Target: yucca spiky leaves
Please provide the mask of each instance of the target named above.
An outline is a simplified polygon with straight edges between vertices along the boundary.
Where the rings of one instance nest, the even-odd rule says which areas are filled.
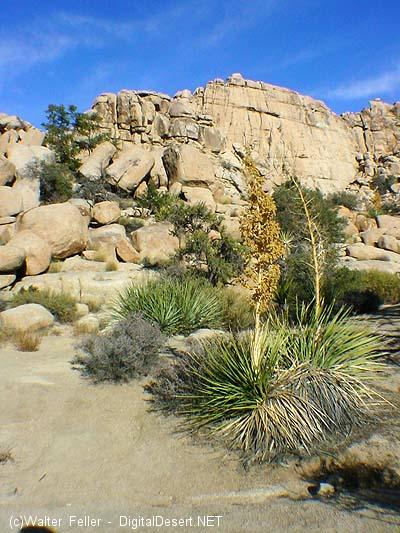
[[[253,359],[255,336],[250,332],[234,336],[217,337],[203,345],[201,351],[183,357],[173,371],[163,376],[162,387],[149,387],[159,402],[169,403],[165,393],[167,389],[173,391],[170,401],[174,403],[173,410],[184,417],[184,427],[192,431],[201,430],[213,435],[220,435],[234,448],[239,448],[253,458],[268,459],[283,453],[308,451],[315,445],[347,434],[356,426],[364,422],[379,399],[366,384],[366,379],[375,374],[378,367],[378,339],[350,324],[344,312],[333,315],[329,309],[315,317],[308,326],[302,321],[307,311],[305,307],[300,314],[298,323],[293,325],[284,319],[272,318],[261,328],[257,340],[260,357],[256,365]]]
[[[156,279],[141,285],[133,285],[124,290],[115,301],[111,311],[112,319],[117,320],[125,318],[136,313],[140,313],[147,320],[158,323],[162,331],[168,334],[188,334],[199,328],[210,328],[221,327],[223,320],[222,304],[218,292],[211,286],[193,278],[178,280],[166,278]]]

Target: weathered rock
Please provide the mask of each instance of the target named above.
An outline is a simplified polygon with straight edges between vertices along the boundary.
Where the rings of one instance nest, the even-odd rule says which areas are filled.
[[[362,214],[356,214],[354,222],[360,232],[368,231],[369,230],[373,230],[377,228],[377,224],[375,220],[366,216]]]
[[[12,274],[7,274],[9,275],[0,275],[0,289],[6,288],[7,287],[13,284],[16,279],[16,276]]]
[[[11,224],[0,225],[0,245],[4,245],[8,243],[14,235],[15,233],[15,228],[16,224],[15,223],[11,223]]]
[[[21,194],[12,187],[4,186],[0,186],[0,217],[6,217],[18,214],[23,211],[23,200]]]
[[[396,217],[391,215],[379,215],[377,218],[378,227],[381,228],[390,230],[396,228],[396,229],[400,229],[400,217]]]
[[[14,164],[0,154],[0,186],[6,185],[10,183],[14,178],[16,173],[16,169]]]
[[[76,321],[75,326],[79,333],[79,331],[81,331],[85,333],[96,333],[100,328],[100,324],[98,318],[93,315],[88,315],[83,317]]]
[[[6,245],[4,246],[0,246],[0,272],[9,272],[14,271],[20,267],[21,267],[25,259],[26,255],[24,250],[18,247]]]
[[[116,160],[108,167],[107,172],[110,182],[115,184],[126,191],[134,190],[149,173],[153,167],[155,162],[154,157],[148,152],[137,147],[133,147],[125,150],[121,152]]]
[[[215,179],[213,166],[211,161],[208,157],[193,146],[189,145],[172,145],[165,150],[163,157],[163,161],[169,181],[170,187],[174,182],[179,182],[185,185],[191,186],[206,187],[212,183]]]
[[[88,221],[81,214],[80,210],[75,206],[68,203],[54,204],[41,206],[30,210],[22,215],[19,222],[19,231],[30,230],[44,240],[50,246],[52,257],[62,259],[79,253],[86,248],[88,237]]]
[[[158,223],[151,225],[145,226],[131,233],[131,238],[135,249],[139,252],[141,261],[145,260],[150,264],[156,264],[168,260],[175,254],[179,247],[179,240],[171,234],[172,226],[170,223]]]
[[[107,270],[107,266],[106,262],[93,260],[93,261],[85,259],[79,256],[74,256],[64,260],[61,267],[61,272],[104,272]]]
[[[138,265],[129,265],[130,270],[103,272],[71,272],[49,273],[43,274],[36,276],[27,276],[17,283],[13,289],[14,293],[24,288],[33,287],[39,290],[48,289],[58,293],[68,293],[79,302],[91,305],[97,305],[107,303],[113,300],[121,290],[133,283],[142,283],[156,275],[154,272],[143,268]]]
[[[0,323],[3,331],[8,334],[11,334],[15,332],[32,331],[37,331],[50,327],[54,322],[54,316],[45,308],[39,304],[29,303],[4,311],[0,313]]]
[[[30,230],[24,230],[19,232],[11,239],[7,245],[24,250],[25,255],[26,275],[35,275],[40,274],[48,269],[51,259],[51,250],[48,243]]]
[[[117,148],[110,142],[106,141],[97,146],[84,162],[79,169],[80,173],[87,178],[96,180],[100,179],[104,176],[106,168],[107,168],[111,160],[117,152]]]
[[[347,239],[355,235],[358,235],[358,229],[356,225],[350,220],[348,219],[346,222],[346,224],[343,229],[343,233],[344,235]]]
[[[395,274],[400,272],[400,263],[382,260],[356,260],[349,257],[345,257],[341,262],[342,265],[351,270],[366,271],[375,270],[381,272],[386,272],[391,274]]]
[[[383,235],[378,241],[377,246],[380,248],[398,253],[400,253],[400,240],[399,240],[392,236],[388,235]]]
[[[92,212],[92,218],[100,224],[106,225],[115,222],[119,219],[121,215],[121,211],[117,203],[113,201],[104,201],[94,205]]]
[[[201,203],[205,205],[211,212],[215,212],[216,208],[216,203],[213,197],[212,192],[208,189],[200,187],[183,187],[182,192],[186,200],[191,204]]]
[[[140,263],[140,255],[137,251],[132,245],[127,238],[121,238],[116,245],[116,253],[119,259],[125,262],[132,263]]]
[[[361,260],[370,260],[387,261],[391,262],[400,263],[400,254],[389,251],[384,250],[371,246],[359,243],[351,245],[346,246],[346,254],[356,259]]]
[[[34,127],[30,127],[27,131],[20,131],[19,135],[21,144],[29,146],[40,146],[43,144],[45,133]]]
[[[7,158],[15,165],[17,177],[24,179],[32,179],[32,169],[42,161],[51,162],[55,162],[55,156],[53,151],[45,147],[39,146],[27,146],[19,143],[17,144],[10,145],[7,151]]]
[[[225,217],[222,224],[225,230],[225,233],[230,237],[236,240],[241,240],[240,222],[240,218]]]
[[[364,244],[372,246],[376,245],[378,241],[383,234],[385,229],[381,228],[376,228],[378,229],[371,229],[360,233],[360,236]]]

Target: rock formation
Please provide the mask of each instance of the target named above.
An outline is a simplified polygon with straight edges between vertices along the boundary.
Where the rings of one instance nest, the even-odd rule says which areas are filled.
[[[375,180],[388,182],[393,199],[400,199],[400,103],[390,105],[374,99],[362,112],[337,116],[322,102],[289,90],[258,81],[245,80],[240,74],[234,74],[225,81],[217,79],[194,91],[180,90],[174,97],[151,91],[122,90],[118,94],[106,93],[95,98],[93,108],[100,116],[102,129],[108,133],[112,141],[103,142],[89,154],[81,153],[80,175],[89,182],[106,183],[131,203],[127,209],[113,201],[90,202],[79,196],[79,187],[75,188],[76,196],[66,203],[40,206],[40,179],[31,172],[31,167],[43,161],[54,162],[55,154],[43,145],[44,133],[17,117],[0,113],[0,288],[10,289],[16,281],[16,290],[37,278],[37,284],[50,282],[61,291],[71,282],[82,301],[84,292],[80,287],[84,280],[96,293],[103,278],[115,288],[141,275],[139,263],[157,264],[174,254],[178,244],[168,225],[143,217],[144,211],[136,206],[134,199],[143,194],[151,182],[160,191],[168,191],[190,203],[202,202],[213,211],[223,216],[227,233],[239,239],[239,217],[246,203],[246,182],[243,159],[248,151],[265,180],[267,190],[271,190],[291,175],[296,175],[305,186],[319,188],[324,193],[347,190],[356,192],[362,203],[372,197]],[[341,209],[347,220],[346,232],[347,244],[345,262],[350,268],[373,268],[400,273],[400,219],[380,217],[376,219]],[[127,233],[123,224],[142,216],[143,227]],[[47,273],[51,259],[63,259],[59,273]],[[117,268],[118,272],[104,272]]]

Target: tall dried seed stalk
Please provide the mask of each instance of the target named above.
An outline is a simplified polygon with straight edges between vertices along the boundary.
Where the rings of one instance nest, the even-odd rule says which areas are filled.
[[[276,208],[273,198],[263,190],[264,179],[249,155],[244,158],[245,167],[248,178],[249,205],[241,219],[240,226],[243,242],[248,252],[247,262],[243,277],[243,284],[252,291],[255,304],[255,329],[252,353],[254,365],[257,369],[261,358],[260,345],[261,315],[268,307],[276,290],[280,275],[280,268],[278,262],[284,253],[284,246],[280,237],[280,227],[276,219]]]

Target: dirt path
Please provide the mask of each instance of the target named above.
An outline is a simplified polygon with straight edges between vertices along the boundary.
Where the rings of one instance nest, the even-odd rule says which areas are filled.
[[[282,531],[367,532],[395,531],[399,528],[367,511],[349,513],[334,506],[314,501],[298,502],[278,496],[288,494],[298,495],[305,487],[292,468],[255,468],[246,473],[235,458],[192,442],[175,434],[176,422],[150,412],[141,385],[137,383],[121,386],[107,385],[93,386],[84,381],[77,372],[72,371],[69,362],[73,355],[73,339],[64,337],[46,337],[37,353],[21,353],[9,346],[0,347],[0,449],[11,447],[15,461],[0,465],[0,532],[18,531],[18,519],[10,528],[10,518],[26,515],[62,520],[58,532],[69,532],[176,531],[205,531],[214,526],[217,531],[235,532]],[[209,518],[209,526],[190,527],[190,520],[180,527],[136,527],[134,518],[155,516],[192,519],[192,524],[197,525],[198,516],[221,516],[218,528],[216,518]],[[101,519],[93,528],[84,516]],[[85,521],[79,526],[78,517]]]

